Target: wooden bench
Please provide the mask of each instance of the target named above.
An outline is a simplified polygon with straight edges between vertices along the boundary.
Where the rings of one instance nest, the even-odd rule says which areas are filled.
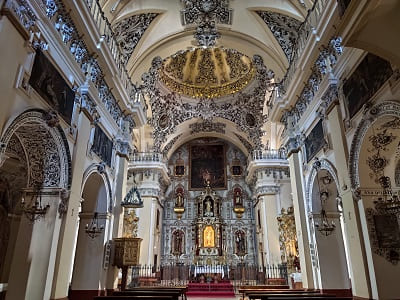
[[[117,296],[122,295],[126,296],[130,295],[134,295],[140,292],[153,293],[161,292],[162,293],[167,293],[167,295],[170,295],[175,297],[177,295],[182,297],[182,299],[186,299],[186,293],[188,288],[185,286],[170,287],[164,286],[156,286],[148,287],[143,286],[141,287],[136,287],[132,288],[122,291],[115,291],[114,290],[113,295]]]
[[[171,296],[146,296],[142,295],[138,296],[136,295],[132,295],[130,296],[97,296],[92,299],[95,300],[129,300],[146,299],[150,299],[157,300],[155,299],[166,300],[171,300],[175,299]]]
[[[248,293],[247,296],[250,299],[273,300],[281,299],[315,299],[338,299],[335,295],[329,294],[322,294],[318,292],[312,292],[314,291],[308,292],[290,292],[285,291],[281,292],[266,292]]]
[[[167,296],[171,298],[173,300],[178,300],[179,298],[182,294],[181,290],[177,289],[165,289],[159,288],[151,289],[148,286],[146,290],[141,287],[134,290],[133,289],[129,290],[121,291],[114,291],[112,296],[116,297],[120,297],[141,296],[151,296],[155,298],[159,296]]]

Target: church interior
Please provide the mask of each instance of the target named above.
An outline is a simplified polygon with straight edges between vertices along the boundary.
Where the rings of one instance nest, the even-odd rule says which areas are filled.
[[[0,300],[233,299],[400,299],[400,31],[400,0],[0,0]]]

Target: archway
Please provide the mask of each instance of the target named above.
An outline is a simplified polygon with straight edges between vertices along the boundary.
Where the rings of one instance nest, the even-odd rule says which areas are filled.
[[[369,268],[373,298],[395,298],[400,292],[400,288],[394,279],[400,275],[398,265],[400,258],[400,230],[399,226],[400,214],[398,198],[399,189],[395,184],[395,170],[399,154],[400,118],[400,103],[395,101],[385,101],[375,105],[365,113],[357,128],[352,142],[349,162],[352,187],[360,209],[360,216]]]
[[[108,240],[109,224],[108,218],[109,198],[109,189],[108,180],[105,173],[98,173],[103,170],[100,165],[91,167],[84,181],[82,191],[82,203],[76,246],[74,266],[72,277],[70,299],[82,299],[98,295],[101,291],[105,289],[107,272],[103,266],[104,252],[104,247]],[[97,231],[92,226],[92,222],[95,224]]]
[[[314,245],[314,249],[312,256],[314,267],[314,282],[315,286],[325,291],[334,290],[340,290],[344,295],[351,294],[349,290],[351,288],[345,249],[343,227],[340,209],[340,199],[338,189],[338,180],[335,168],[328,160],[323,159],[315,162],[307,183],[307,196],[309,216],[309,224],[311,239]],[[333,230],[329,231],[324,225],[325,222]],[[325,213],[326,220],[323,218]]]
[[[24,112],[11,121],[1,137],[0,142],[0,237],[0,283],[8,283],[7,299],[16,299],[28,297],[45,298],[50,292],[51,285],[46,276],[55,268],[54,262],[50,258],[57,250],[57,240],[60,230],[62,217],[66,209],[71,176],[70,171],[71,165],[69,147],[63,130],[58,124],[58,114],[37,109],[32,109]],[[29,210],[30,207],[39,208],[41,203],[45,209],[40,214],[38,210]]]

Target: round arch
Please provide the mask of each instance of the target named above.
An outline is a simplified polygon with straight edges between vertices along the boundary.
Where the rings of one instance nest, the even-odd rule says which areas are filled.
[[[356,130],[351,145],[349,159],[349,172],[352,191],[358,199],[359,196],[357,192],[360,187],[360,175],[358,171],[358,168],[361,150],[364,139],[368,130],[372,124],[382,117],[388,116],[392,116],[400,118],[400,102],[394,100],[390,101],[385,101],[377,104],[373,106],[365,113]]]
[[[67,139],[62,128],[58,123],[58,118],[57,114],[39,109],[29,109],[17,116],[9,125],[2,136],[0,142],[3,146],[1,151],[6,152],[11,139],[15,134],[21,144],[25,153],[28,164],[28,187],[58,187],[68,190],[71,185],[71,158]]]
[[[105,166],[102,162],[97,164],[92,164],[84,171],[81,187],[81,194],[82,196],[87,182],[91,175],[95,174],[99,175],[102,179],[103,180],[106,191],[107,197],[107,211],[111,213],[112,211],[113,204],[112,197],[112,190],[110,180],[108,175],[106,171],[105,170]]]
[[[313,203],[312,202],[312,192],[315,180],[316,177],[318,172],[315,168],[312,168],[312,169],[308,177],[306,187],[306,197],[307,209],[307,213],[313,211],[312,208]],[[329,160],[325,159],[320,159],[321,166],[321,170],[325,170],[330,174],[334,181],[336,186],[337,191],[339,191],[339,180],[338,180],[336,168],[334,166]]]

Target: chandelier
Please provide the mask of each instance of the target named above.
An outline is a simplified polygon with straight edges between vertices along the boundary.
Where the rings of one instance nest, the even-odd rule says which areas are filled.
[[[328,200],[329,196],[329,192],[325,189],[326,190],[322,190],[320,184],[320,180],[322,180],[325,186],[331,182],[331,178],[329,176],[325,176],[321,178],[319,178],[319,172],[321,169],[321,163],[317,158],[313,165],[313,166],[316,171],[316,178],[318,186],[318,193],[321,205],[320,220],[320,222],[315,222],[315,226],[320,233],[326,236],[328,236],[333,233],[333,232],[336,228],[336,226],[334,222],[333,221],[329,222],[324,205],[324,203]]]
[[[89,237],[93,239],[100,235],[103,231],[104,229],[104,225],[100,225],[99,227],[98,220],[98,214],[99,213],[95,212],[92,219],[90,224],[86,224],[85,231],[88,235]]]
[[[30,202],[30,206],[26,204],[25,198],[26,194],[22,197],[21,206],[22,211],[31,223],[32,223],[39,219],[44,218],[45,215],[50,206],[49,204],[48,204],[44,206],[42,204],[42,198],[40,190],[39,189],[32,192],[32,196]]]

